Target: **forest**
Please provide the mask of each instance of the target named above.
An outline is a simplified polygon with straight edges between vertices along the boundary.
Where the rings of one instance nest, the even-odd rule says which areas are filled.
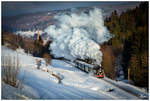
[[[114,79],[117,75],[115,68],[116,62],[115,62],[117,58],[121,53],[122,57],[121,64],[122,65],[126,80],[128,77],[128,69],[130,69],[130,78],[134,81],[135,85],[143,87],[148,87],[148,70],[149,72],[148,65],[148,36],[149,38],[148,31],[148,21],[149,23],[148,14],[148,2],[141,2],[139,6],[133,9],[128,9],[127,11],[123,12],[119,15],[118,16],[117,11],[113,11],[110,16],[111,17],[106,17],[105,22],[105,27],[106,25],[110,32],[110,33],[114,34],[114,37],[107,43],[106,43],[102,46],[103,56],[103,64],[105,72],[106,75],[111,78]]]

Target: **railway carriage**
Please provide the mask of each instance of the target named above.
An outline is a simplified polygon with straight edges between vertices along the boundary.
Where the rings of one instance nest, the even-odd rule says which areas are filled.
[[[104,72],[103,68],[98,65],[89,64],[82,61],[76,60],[74,62],[77,68],[79,68],[79,69],[88,73],[91,72],[93,72],[96,77],[100,78],[104,78]]]

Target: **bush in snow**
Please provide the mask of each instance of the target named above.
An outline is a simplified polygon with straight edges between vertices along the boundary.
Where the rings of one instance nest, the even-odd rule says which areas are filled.
[[[2,32],[2,45],[4,45],[14,50],[16,50],[19,46],[24,47],[24,42],[23,41],[24,39],[19,35],[14,35],[12,32],[8,31],[7,32],[3,31]]]
[[[50,54],[46,53],[44,53],[43,58],[45,59],[46,65],[47,67],[49,63],[50,65],[51,58]]]
[[[40,69],[41,64],[41,60],[40,59],[36,59],[36,64],[37,62],[36,67],[38,69]]]
[[[58,80],[59,85],[60,84],[62,79],[64,79],[59,75],[61,74],[58,74],[52,73],[52,76],[56,77]]]
[[[14,33],[7,31],[3,31],[2,34],[2,45],[4,45],[14,50],[18,49],[20,47],[22,49],[24,49],[25,53],[28,53],[34,55],[32,56],[41,57],[45,54],[43,53],[50,53],[49,46],[51,42],[52,41],[48,40],[46,41],[48,42],[44,43],[40,35],[39,40],[39,41],[32,39],[34,38],[22,37],[22,36],[18,34],[19,35],[15,35]]]
[[[20,87],[21,87],[21,85],[24,79],[24,76],[19,82],[18,77],[19,71],[21,67],[21,65],[20,65],[18,56],[13,58],[9,56],[2,56],[2,79],[5,83],[17,88]]]

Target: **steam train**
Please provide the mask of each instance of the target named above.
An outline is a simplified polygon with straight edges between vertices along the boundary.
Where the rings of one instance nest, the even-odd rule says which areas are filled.
[[[78,68],[83,71],[88,72],[86,73],[92,72],[94,75],[95,76],[98,78],[104,78],[104,71],[102,67],[98,65],[94,65],[83,62],[84,61],[75,60],[74,62],[77,68]]]

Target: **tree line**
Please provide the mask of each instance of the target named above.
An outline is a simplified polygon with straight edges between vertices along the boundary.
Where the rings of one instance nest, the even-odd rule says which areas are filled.
[[[18,49],[16,48],[20,48],[24,49],[25,53],[31,54],[36,57],[43,57],[46,61],[47,66],[49,64],[52,57],[52,55],[50,53],[49,46],[51,42],[51,40],[49,40],[44,44],[43,40],[42,39],[40,35],[39,40],[33,38],[23,37],[19,34],[17,35],[9,31],[3,30],[2,33],[2,45],[5,46],[6,46],[14,50]]]
[[[113,51],[114,56],[119,56],[117,55],[122,54],[122,66],[125,74],[125,78],[127,78],[128,72],[129,67],[131,71],[131,79],[134,81],[135,85],[139,86],[148,87],[148,35],[148,19],[148,2],[141,2],[140,5],[133,9],[128,9],[127,11],[123,12],[119,15],[118,15],[116,10],[111,13],[110,17],[106,17],[105,22],[105,27],[106,25],[110,32],[111,33],[115,35],[115,37],[111,39],[108,43],[105,44],[105,46],[111,46],[111,50]],[[110,67],[111,69],[112,67],[112,66]],[[114,64],[112,64],[113,65],[114,67]]]

